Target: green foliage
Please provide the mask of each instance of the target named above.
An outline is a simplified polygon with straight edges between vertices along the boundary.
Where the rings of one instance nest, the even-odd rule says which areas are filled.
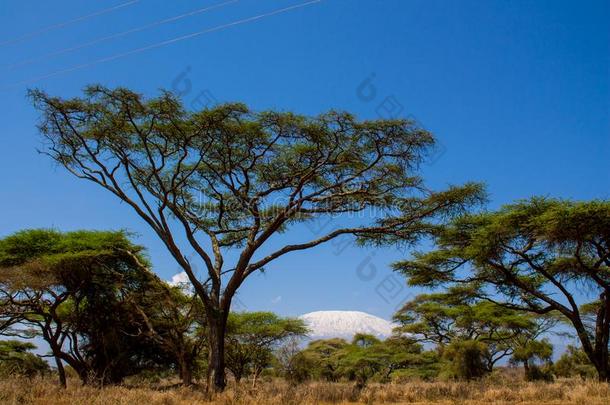
[[[596,377],[596,372],[595,368],[582,349],[569,344],[566,351],[553,365],[553,371],[556,376],[561,377],[580,377],[584,379],[592,379]]]
[[[156,229],[163,233],[163,227],[159,227],[161,215],[167,219],[169,213],[216,237],[220,248],[243,247],[252,236],[254,218],[257,224],[254,235],[264,234],[265,230],[282,231],[292,222],[310,220],[319,215],[361,211],[374,206],[386,215],[401,208],[409,221],[394,222],[391,226],[396,231],[404,227],[416,233],[420,231],[419,221],[438,213],[448,213],[481,198],[481,186],[452,187],[447,193],[420,193],[421,180],[415,170],[435,144],[432,135],[409,119],[359,121],[347,112],[330,111],[315,117],[272,111],[254,112],[241,103],[229,103],[201,111],[187,111],[174,95],[166,91],[156,98],[150,99],[124,88],[110,89],[95,85],[86,88],[83,97],[68,100],[50,96],[40,91],[31,91],[30,96],[42,117],[39,128],[47,143],[49,155],[76,176],[98,183],[127,202]],[[164,202],[158,213],[146,209],[147,196],[134,194],[138,189]],[[409,232],[401,232],[403,237],[413,237]],[[123,179],[130,187],[122,187]]]
[[[57,359],[68,364],[78,372],[83,381],[99,380],[103,383],[120,382],[125,376],[136,373],[157,361],[163,361],[158,346],[144,331],[148,329],[146,320],[141,316],[153,308],[151,297],[165,291],[163,283],[148,269],[143,249],[131,243],[124,232],[79,231],[63,233],[51,230],[24,230],[0,240],[0,327],[0,333],[31,337],[33,332],[43,337]]]
[[[294,318],[283,318],[271,312],[236,312],[229,315],[227,326],[227,335],[225,345],[225,351],[227,367],[238,381],[244,376],[252,374],[255,379],[262,371],[273,363],[273,351],[288,339],[304,336],[307,332],[307,328],[302,320]]]
[[[137,300],[132,300],[132,304],[138,316],[138,321],[143,322],[146,328],[142,335],[143,339],[154,352],[151,356],[161,367],[169,365],[178,373],[184,385],[191,385],[193,377],[202,377],[207,365],[204,355],[207,348],[206,323],[205,311],[201,302],[198,297],[184,290],[180,287],[167,285],[162,280],[154,279],[151,288],[138,295]]]
[[[553,346],[546,338],[539,340],[526,340],[519,346],[515,350],[511,358],[511,363],[523,363],[525,372],[525,379],[529,381],[534,381],[538,380],[551,381],[553,377],[552,372],[552,364]]]
[[[525,374],[525,379],[528,381],[541,381],[550,382],[554,380],[553,368],[552,364],[545,364],[541,365],[533,364],[526,369]]]
[[[344,348],[338,354],[340,361],[338,371],[344,376],[350,380],[356,381],[357,385],[361,387],[372,377],[381,371],[385,364],[390,361],[389,357],[391,353],[383,347],[378,339],[370,335],[358,334],[353,338],[352,343]]]
[[[291,384],[297,384],[306,381],[310,376],[310,370],[313,365],[309,363],[308,359],[303,354],[300,347],[300,339],[295,337],[287,340],[277,347],[274,353],[273,365],[272,365],[276,375],[282,377]]]
[[[302,353],[303,358],[302,362],[309,366],[309,377],[315,379],[322,379],[328,381],[338,381],[341,376],[339,369],[341,356],[340,355],[342,349],[346,348],[349,344],[344,339],[336,338],[331,339],[317,340],[310,342],[307,347]]]
[[[437,228],[433,234],[437,247],[432,252],[415,254],[415,259],[396,263],[395,268],[407,276],[411,285],[434,287],[449,287],[458,286],[475,291],[477,295],[510,309],[538,314],[558,313],[572,325],[585,353],[597,369],[600,379],[607,380],[610,376],[608,361],[608,344],[610,332],[610,233],[610,201],[575,202],[542,198],[533,198],[503,207],[499,211],[465,215],[451,220],[446,226]],[[596,310],[580,312],[581,307]]]
[[[445,375],[451,377],[468,380],[480,378],[490,371],[484,360],[488,357],[488,346],[482,342],[475,340],[454,340],[443,349],[443,358],[449,361],[450,367],[446,370]]]
[[[414,378],[430,378],[438,374],[438,358],[434,352],[423,352],[421,346],[411,339],[403,337],[394,337],[382,341],[373,336],[364,334],[356,334],[350,344],[342,339],[333,339],[311,341],[308,347],[299,353],[299,364],[308,369],[308,377],[314,379],[323,379],[329,381],[336,381],[343,379],[354,381],[358,387],[362,388],[368,381],[373,380],[386,383],[396,376]],[[305,369],[301,374],[306,374]]]
[[[515,349],[511,359],[514,362],[523,362],[538,361],[547,363],[551,361],[553,353],[553,346],[546,338],[541,340],[532,340]]]
[[[93,255],[110,254],[115,254],[118,249],[125,249],[134,252],[141,252],[142,248],[132,244],[127,237],[126,232],[104,231],[77,231],[65,233],[49,229],[30,229],[16,232],[0,241],[0,265],[4,267],[20,265],[36,258],[43,261],[51,267],[55,264],[58,268],[62,260],[76,261],[79,256],[85,259]]]
[[[402,334],[409,334],[419,341],[433,343],[439,348],[458,340],[476,340],[486,345],[484,362],[487,369],[491,371],[495,363],[501,359],[512,354],[520,346],[551,327],[555,323],[522,312],[506,308],[488,301],[480,300],[471,290],[462,288],[453,288],[443,293],[423,294],[406,303],[395,315],[394,319],[399,325],[395,331]]]
[[[49,372],[49,367],[47,363],[39,357],[29,351],[37,347],[30,343],[13,340],[7,341],[0,341],[0,375],[4,378],[15,375],[23,375],[29,377],[44,374]]]
[[[434,145],[433,136],[411,120],[358,120],[350,113],[332,111],[313,117],[274,111],[254,112],[241,103],[224,104],[200,111],[189,111],[168,91],[151,100],[125,88],[110,89],[98,85],[87,87],[81,98],[63,99],[35,90],[29,94],[41,115],[39,129],[45,141],[44,152],[75,176],[98,184],[131,207],[152,229],[186,273],[206,308],[211,355],[210,361],[217,389],[225,387],[223,358],[220,354],[232,298],[248,276],[264,269],[267,264],[288,253],[312,248],[342,235],[374,238],[377,242],[390,238],[413,244],[434,227],[441,218],[453,215],[482,200],[482,187],[474,183],[434,193],[423,186],[418,169]],[[348,227],[330,229],[310,240],[278,247],[262,256],[258,253],[273,235],[285,231],[293,224],[338,215],[360,213],[373,209],[376,213]],[[225,258],[230,250],[239,250],[235,267],[225,268]],[[197,259],[204,265],[205,273],[198,280],[194,266]],[[186,260],[187,250],[196,252],[196,259]]]
[[[403,382],[413,380],[433,380],[440,376],[444,365],[438,351],[434,350],[427,350],[416,356],[411,356],[412,361],[408,363],[403,363],[406,367],[393,370],[389,377],[393,381]]]

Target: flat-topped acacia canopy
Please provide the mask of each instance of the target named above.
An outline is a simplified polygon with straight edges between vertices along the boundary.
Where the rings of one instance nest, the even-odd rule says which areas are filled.
[[[29,94],[42,115],[39,129],[47,143],[43,151],[76,176],[98,184],[131,206],[157,234],[183,269],[206,308],[209,330],[211,377],[217,390],[225,387],[223,348],[226,323],[232,298],[246,277],[284,254],[313,247],[342,235],[399,235],[403,241],[414,241],[429,226],[428,221],[479,200],[481,186],[452,187],[439,193],[426,190],[417,172],[418,166],[434,143],[432,135],[409,120],[381,120],[359,121],[349,113],[332,111],[313,117],[273,111],[253,112],[241,103],[226,104],[200,111],[187,111],[176,97],[167,92],[149,100],[129,90],[91,86],[86,89],[82,98],[60,99],[35,90]],[[299,243],[286,245],[263,256],[256,254],[274,234],[284,231],[292,224],[315,219],[319,216],[369,212],[376,210],[355,226],[334,228]],[[186,252],[194,250],[205,267],[205,276],[199,279]],[[227,249],[238,249],[238,260],[230,265],[224,264]]]

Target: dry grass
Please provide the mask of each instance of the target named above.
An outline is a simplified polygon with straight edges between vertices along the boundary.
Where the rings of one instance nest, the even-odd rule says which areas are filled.
[[[12,378],[0,382],[0,404],[50,404],[88,405],[101,404],[163,404],[170,405],[203,404],[233,405],[250,404],[278,405],[293,404],[297,405],[340,404],[456,404],[471,405],[494,404],[516,404],[557,405],[561,404],[604,405],[610,404],[610,386],[592,381],[562,380],[551,383],[527,383],[515,380],[471,382],[414,382],[386,384],[371,384],[359,392],[350,383],[325,383],[317,382],[293,386],[279,380],[263,383],[255,389],[231,386],[227,391],[212,398],[208,397],[201,389],[176,387],[115,386],[102,389],[82,386],[73,380],[67,390],[61,390],[51,378],[43,378],[31,380]]]

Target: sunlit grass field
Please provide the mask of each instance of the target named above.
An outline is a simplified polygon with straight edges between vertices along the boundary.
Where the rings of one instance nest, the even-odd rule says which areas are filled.
[[[610,404],[610,385],[577,379],[562,379],[550,383],[521,381],[517,379],[493,378],[472,382],[434,382],[416,381],[386,384],[370,384],[358,391],[352,383],[330,383],[314,382],[296,385],[291,385],[278,379],[264,381],[253,388],[249,383],[243,383],[238,387],[232,384],[224,393],[209,396],[201,386],[189,388],[173,385],[171,381],[153,384],[133,382],[127,385],[98,388],[81,386],[77,380],[72,380],[66,390],[60,389],[53,379],[46,377],[33,379],[19,378],[10,378],[0,381],[0,404],[62,404],[79,405],[102,404],[217,404],[221,405],[242,404],[280,405],[289,404],[462,404],[482,405],[487,404],[581,404],[585,405]]]

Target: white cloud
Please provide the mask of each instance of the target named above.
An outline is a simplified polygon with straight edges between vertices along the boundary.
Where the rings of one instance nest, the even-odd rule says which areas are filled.
[[[173,286],[179,286],[183,287],[190,286],[190,282],[186,273],[187,272],[181,272],[172,276],[171,280],[167,283]]]
[[[282,296],[278,296],[274,298],[271,301],[272,304],[277,304],[282,301]]]

